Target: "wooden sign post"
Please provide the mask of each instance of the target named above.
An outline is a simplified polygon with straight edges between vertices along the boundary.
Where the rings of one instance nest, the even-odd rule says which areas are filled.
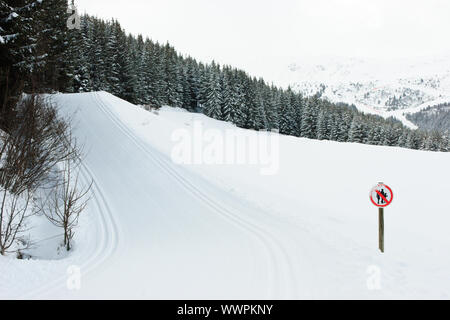
[[[384,208],[379,208],[379,248],[382,253],[384,253]]]
[[[392,203],[393,198],[393,194],[392,189],[388,186],[381,182],[373,188],[370,195],[370,199],[373,204],[379,208],[379,248],[382,253],[384,253],[384,208],[388,206]]]

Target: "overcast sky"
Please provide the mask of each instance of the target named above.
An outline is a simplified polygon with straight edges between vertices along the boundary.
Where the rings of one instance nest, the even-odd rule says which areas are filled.
[[[222,64],[230,64],[244,69],[257,76],[264,75],[264,70],[297,62],[304,56],[320,56],[324,55],[358,57],[406,57],[450,54],[449,32],[450,28],[450,1],[444,0],[243,0],[74,0],[80,12],[86,12],[104,18],[117,18],[126,31],[135,34],[140,33],[152,39],[164,43],[168,40],[180,53],[189,54],[202,61],[214,59]]]

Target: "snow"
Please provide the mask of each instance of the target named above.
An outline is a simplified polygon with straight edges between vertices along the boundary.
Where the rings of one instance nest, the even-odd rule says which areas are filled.
[[[192,132],[199,123],[211,133],[233,130],[239,135],[249,134],[247,130],[237,129],[230,124],[168,107],[151,113],[104,92],[80,94],[60,94],[49,97],[59,104],[62,112],[74,119],[76,137],[85,144],[87,154],[84,160],[83,178],[94,178],[93,198],[77,232],[74,251],[65,259],[20,261],[0,257],[0,298],[89,299],[95,298],[180,299],[303,299],[333,298],[385,299],[450,298],[449,254],[450,237],[448,233],[450,205],[447,198],[450,175],[448,168],[450,154],[303,139],[279,135],[279,170],[273,175],[261,175],[261,165],[174,164],[170,158],[175,145],[174,132]],[[384,182],[393,189],[395,200],[385,211],[386,254],[378,252],[378,210],[369,202],[369,191],[379,182]],[[69,290],[66,283],[77,267],[81,273],[81,290]],[[380,275],[380,281],[372,283],[374,275]]]
[[[9,42],[14,39],[17,38],[18,34],[12,34],[10,35],[5,35],[2,37],[1,37],[0,41],[1,43],[5,43]]]
[[[8,22],[18,17],[19,15],[15,12],[14,12],[10,13],[10,15],[6,18],[6,22]]]

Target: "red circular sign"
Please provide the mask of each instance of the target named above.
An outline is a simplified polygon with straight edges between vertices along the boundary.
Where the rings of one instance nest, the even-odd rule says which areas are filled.
[[[370,194],[370,199],[371,201],[375,206],[383,208],[389,206],[392,202],[394,196],[393,193],[392,189],[388,186],[384,184],[379,184],[373,188]]]

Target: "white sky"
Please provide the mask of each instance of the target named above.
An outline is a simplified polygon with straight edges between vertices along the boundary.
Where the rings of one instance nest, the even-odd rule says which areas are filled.
[[[191,55],[199,60],[209,62],[212,58],[222,64],[230,64],[248,71],[254,75],[267,77],[274,68],[285,68],[287,64],[298,61],[304,56],[336,56],[390,58],[441,55],[450,53],[449,33],[450,29],[450,1],[445,0],[259,0],[81,0],[74,0],[80,11],[104,18],[117,18],[126,31],[135,34],[140,33],[152,39],[164,43],[168,40],[180,53]]]

